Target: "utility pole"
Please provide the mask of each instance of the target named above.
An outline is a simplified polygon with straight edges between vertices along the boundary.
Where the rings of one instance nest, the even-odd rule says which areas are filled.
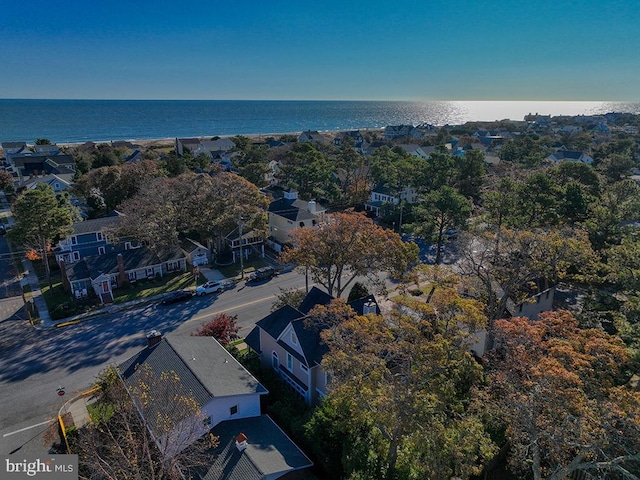
[[[239,215],[238,220],[239,237],[240,247],[239,251],[240,255],[241,277],[241,279],[244,279],[243,257],[243,241],[242,237],[243,233],[243,219],[241,215]]]

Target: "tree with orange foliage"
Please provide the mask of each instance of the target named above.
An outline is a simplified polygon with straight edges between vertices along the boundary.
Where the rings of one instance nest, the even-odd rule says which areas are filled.
[[[615,478],[638,479],[640,474],[640,393],[624,386],[626,368],[631,360],[621,340],[598,329],[580,329],[577,320],[567,311],[542,313],[539,321],[517,318],[496,321],[495,326],[496,349],[487,356],[488,386],[486,399],[480,393],[479,400],[483,403],[488,401],[503,424],[510,447],[510,465],[516,472],[533,474],[535,480],[558,480],[567,478],[577,470],[600,474],[616,472]]]
[[[392,275],[403,276],[413,262],[417,262],[418,247],[412,243],[405,243],[398,234],[376,225],[363,213],[349,211],[327,215],[325,221],[316,228],[297,228],[291,232],[291,243],[295,246],[284,251],[281,256],[281,261],[294,264],[311,275],[314,281],[324,287],[331,296],[339,297],[358,276],[365,277],[376,283],[375,275],[382,271],[389,271]]]

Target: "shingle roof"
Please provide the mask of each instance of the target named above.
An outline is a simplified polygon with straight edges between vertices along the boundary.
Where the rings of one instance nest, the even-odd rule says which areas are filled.
[[[158,344],[145,348],[118,366],[123,378],[128,387],[137,386],[141,378],[140,365],[147,365],[155,377],[165,372],[174,372],[179,379],[180,391],[194,398],[200,407],[204,407],[212,398],[269,392],[213,338],[183,335],[173,335],[163,338]],[[166,405],[159,401],[156,405],[152,405],[146,419],[154,428],[153,421]]]
[[[144,248],[131,249],[120,252],[112,252],[101,255],[97,255],[85,257],[83,260],[93,280],[102,274],[114,274],[118,273],[118,262],[117,258],[120,253],[123,259],[125,272],[126,271],[149,267],[161,264],[161,261],[155,253],[149,249]]]
[[[116,228],[119,226],[121,213],[113,211],[109,216],[103,217],[74,223],[72,227],[74,235],[77,235],[101,231],[108,228]]]
[[[327,293],[314,286],[313,286],[304,299],[298,308],[299,311],[306,315],[314,306],[319,305],[328,305],[333,299],[333,297]]]
[[[304,314],[300,311],[288,305],[286,305],[271,313],[256,323],[257,325],[274,338],[278,338],[282,332],[290,322],[303,316]]]
[[[186,361],[188,367],[196,377],[214,397],[261,393],[268,393],[266,389],[225,349],[212,337],[199,337],[174,335],[167,339],[180,357]]]
[[[278,341],[279,345],[292,355],[310,367],[321,362],[323,356],[328,350],[326,345],[321,339],[321,332],[327,327],[321,325],[311,326],[306,320],[309,310],[318,305],[328,305],[334,297],[314,286],[309,292],[297,310],[290,306],[285,306],[261,320],[256,325],[266,331],[272,338],[277,339],[290,323],[295,331],[301,349],[303,353],[302,355],[290,347],[284,341]],[[347,304],[358,314],[362,316],[365,303],[375,302],[376,313],[381,313],[373,294]],[[261,352],[260,338],[252,331],[247,338],[251,337],[247,345],[257,352]]]
[[[173,372],[178,376],[179,390],[194,399],[202,409],[211,399],[212,395],[198,379],[166,340],[162,339],[160,343],[146,348],[122,363],[119,367],[124,382],[130,388],[137,388],[144,379],[140,365],[148,366],[152,375],[157,378],[164,372],[168,373]],[[164,412],[169,408],[174,409],[175,405],[170,406],[160,398],[158,401],[146,403],[145,419],[153,431],[158,431],[155,421],[164,413],[174,414],[174,412]]]
[[[307,202],[300,201],[296,199],[286,199],[282,198],[271,203],[268,208],[268,212],[272,213],[293,221],[300,221],[317,218],[317,216],[309,212],[306,207],[308,205]],[[300,206],[300,202],[304,204],[304,207]]]
[[[205,475],[199,478],[206,480],[256,480],[266,478],[275,478],[288,472],[309,467],[313,465],[311,461],[284,433],[267,414],[262,416],[222,422],[212,429],[212,433],[219,437],[219,446],[211,453],[217,455],[213,464]],[[243,452],[239,452],[235,445],[235,437],[243,432],[247,438],[247,447]]]

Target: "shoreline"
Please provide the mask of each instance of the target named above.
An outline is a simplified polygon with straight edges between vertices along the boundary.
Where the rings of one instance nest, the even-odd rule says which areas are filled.
[[[97,145],[111,144],[115,142],[126,142],[143,147],[149,148],[151,146],[174,146],[177,138],[196,138],[201,140],[215,137],[222,138],[230,138],[240,136],[248,138],[252,140],[262,140],[271,137],[277,138],[286,135],[294,135],[298,136],[304,131],[299,131],[279,133],[255,134],[214,135],[203,135],[183,137],[176,137],[131,139],[93,140],[89,140],[82,142],[56,142],[52,141],[52,143],[60,147],[76,147],[81,146],[87,143],[93,143]],[[338,134],[338,133],[357,130],[363,133],[371,132],[381,134],[384,132],[384,128],[356,128],[345,130],[317,130],[319,134],[324,135]],[[34,145],[29,143],[27,141],[27,145]]]

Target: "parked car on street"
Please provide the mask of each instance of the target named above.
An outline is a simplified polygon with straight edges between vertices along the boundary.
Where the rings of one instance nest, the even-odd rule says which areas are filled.
[[[215,281],[209,281],[197,287],[195,293],[199,296],[212,293],[220,293],[225,289],[225,285],[221,282]]]
[[[162,299],[161,304],[163,305],[167,305],[187,300],[193,297],[192,292],[185,290],[180,290],[171,293]]]
[[[272,267],[264,267],[254,271],[254,272],[250,274],[249,279],[251,281],[257,281],[269,279],[277,275],[279,273]]]

